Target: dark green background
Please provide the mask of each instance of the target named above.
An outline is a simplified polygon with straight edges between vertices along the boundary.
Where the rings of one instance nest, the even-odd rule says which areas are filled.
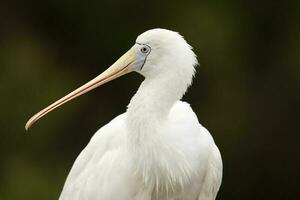
[[[284,199],[282,200],[300,199],[299,190],[299,178],[300,160],[299,156],[300,70],[300,1],[263,1],[255,0],[241,1],[237,0],[177,1],[148,0],[120,1],[76,1],[72,0],[24,1],[12,0],[0,3],[0,95],[1,114],[0,119],[0,200],[30,199],[46,200],[57,199],[67,175],[76,157],[85,146],[95,131],[116,116],[126,110],[126,106],[142,80],[141,76],[133,74],[118,79],[66,105],[52,113],[35,125],[29,132],[25,132],[24,125],[31,115],[97,75],[105,69],[133,45],[137,35],[149,29],[159,27],[175,30],[181,33],[194,48],[200,62],[194,82],[184,99],[190,103],[197,114],[201,123],[210,130],[223,156],[224,168],[224,176],[218,199],[227,200]]]

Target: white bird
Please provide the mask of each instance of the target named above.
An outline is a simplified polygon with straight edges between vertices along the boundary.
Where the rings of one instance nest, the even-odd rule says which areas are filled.
[[[106,125],[98,130],[76,160],[68,176],[59,199],[64,200],[214,200],[220,187],[222,176],[222,161],[220,153],[210,133],[199,123],[196,115],[188,104],[180,100],[192,81],[197,63],[196,56],[184,38],[176,32],[164,29],[152,29],[138,36],[133,47],[104,72],[89,82],[34,115],[26,124],[26,130],[39,119],[51,111],[65,103],[97,87],[122,75],[134,71],[146,77],[129,103],[127,111],[115,118]]]

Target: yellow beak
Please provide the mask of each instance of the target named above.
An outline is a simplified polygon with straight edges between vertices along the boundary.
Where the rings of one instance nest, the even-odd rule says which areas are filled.
[[[134,62],[136,58],[135,59],[135,54],[133,49],[131,49],[127,52],[121,57],[111,66],[106,70],[95,78],[90,81],[62,98],[53,103],[39,112],[37,113],[29,119],[25,126],[26,131],[27,130],[37,121],[48,113],[62,105],[67,102],[93,89],[108,82],[121,76],[131,71],[129,68]]]

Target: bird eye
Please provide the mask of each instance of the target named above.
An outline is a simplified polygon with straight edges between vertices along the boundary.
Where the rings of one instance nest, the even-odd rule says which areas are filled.
[[[149,52],[149,48],[145,46],[144,45],[141,49],[141,52],[145,54]]]

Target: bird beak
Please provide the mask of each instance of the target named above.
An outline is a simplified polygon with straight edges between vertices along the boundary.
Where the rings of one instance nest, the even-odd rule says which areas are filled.
[[[93,89],[108,82],[121,76],[127,73],[132,71],[131,67],[135,61],[135,53],[132,47],[128,52],[127,52],[121,57],[111,66],[106,70],[95,78],[90,81],[62,98],[53,103],[39,112],[37,113],[29,119],[25,126],[26,131],[27,130],[37,121],[48,113],[62,105],[67,102]]]

